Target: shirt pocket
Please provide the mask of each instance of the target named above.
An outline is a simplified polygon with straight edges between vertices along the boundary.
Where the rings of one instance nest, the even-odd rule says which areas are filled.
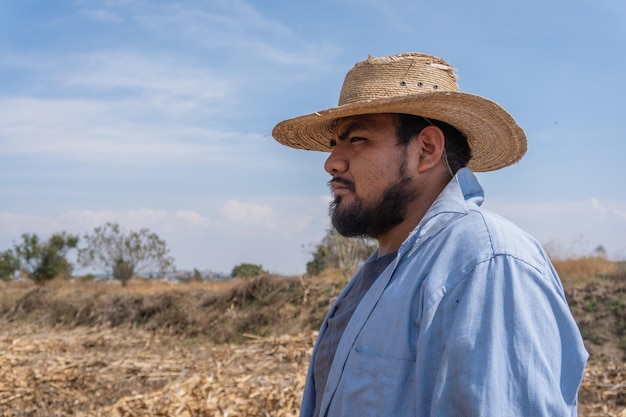
[[[355,412],[354,405],[358,404],[358,415],[362,417],[369,416],[415,416],[415,361],[374,354],[355,349],[351,353],[345,367],[341,390],[343,394],[341,403],[347,408],[341,411],[347,412],[352,407],[350,415]]]

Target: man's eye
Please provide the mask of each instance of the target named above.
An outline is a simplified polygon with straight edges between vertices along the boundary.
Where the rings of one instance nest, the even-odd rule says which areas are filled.
[[[329,142],[329,147],[332,148],[336,146],[336,141],[335,139],[331,139]]]
[[[350,137],[350,142],[352,143],[360,141],[363,141],[367,139],[360,137],[352,137],[351,139]]]

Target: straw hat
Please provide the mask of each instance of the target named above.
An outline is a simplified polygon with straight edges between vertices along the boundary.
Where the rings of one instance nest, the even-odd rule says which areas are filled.
[[[369,57],[358,63],[347,73],[340,95],[338,106],[325,110],[280,122],[273,129],[272,136],[280,143],[295,148],[330,152],[329,142],[332,137],[334,121],[339,118],[363,114],[384,113],[405,113],[443,121],[455,127],[465,135],[472,150],[472,158],[468,164],[473,171],[489,171],[499,169],[517,162],[523,157],[527,147],[525,134],[508,112],[494,102],[479,96],[458,91],[457,78],[452,67],[443,59],[421,53],[404,53],[380,58]]]

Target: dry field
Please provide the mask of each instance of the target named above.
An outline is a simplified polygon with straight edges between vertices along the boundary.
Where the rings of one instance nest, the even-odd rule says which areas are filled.
[[[108,283],[71,282],[51,282],[42,287],[26,282],[0,283],[0,416],[119,416],[297,416],[305,374],[317,329],[332,299],[346,282],[340,276],[311,279],[265,277],[226,284],[204,283],[174,285],[136,282],[124,288]],[[626,417],[626,287],[626,277],[623,272],[605,269],[615,265],[585,260],[558,264],[572,309],[591,355],[579,397],[579,416]]]
[[[212,346],[196,342],[191,343],[172,336],[162,336],[139,330],[77,328],[72,330],[42,331],[32,326],[5,326],[1,326],[0,351],[0,415],[5,416],[277,416],[296,416],[313,335],[257,339],[252,338],[244,344]]]
[[[242,344],[217,345],[134,329],[87,328],[43,330],[34,325],[0,324],[0,415],[5,416],[291,416],[297,415],[307,364],[315,334],[250,339]],[[581,394],[580,416],[626,416],[626,363],[603,365],[591,362],[587,370]]]

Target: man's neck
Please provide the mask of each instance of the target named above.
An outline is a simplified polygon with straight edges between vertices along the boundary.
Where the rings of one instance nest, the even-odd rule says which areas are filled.
[[[446,182],[427,190],[410,203],[408,204],[404,221],[400,223],[384,234],[376,237],[379,245],[378,256],[380,257],[398,250],[399,248],[409,235],[417,226],[421,221],[434,202],[448,183]]]

